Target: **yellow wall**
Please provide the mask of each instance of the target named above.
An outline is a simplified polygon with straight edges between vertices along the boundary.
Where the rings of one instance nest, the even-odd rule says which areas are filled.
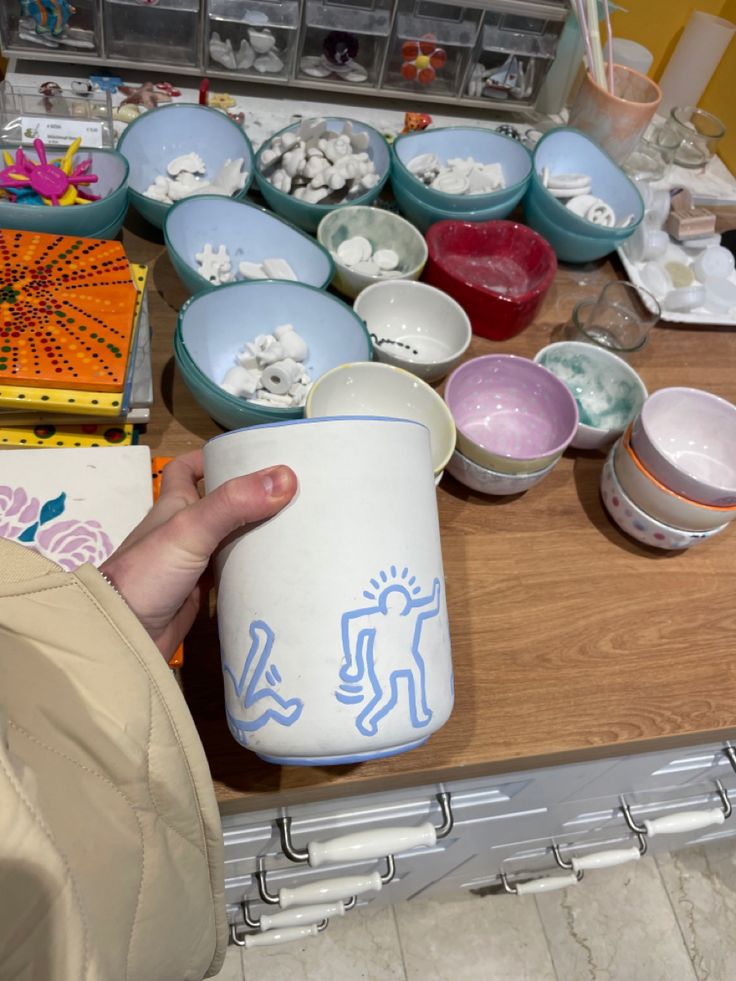
[[[659,78],[693,10],[700,10],[719,16],[736,23],[736,0],[651,0],[623,0],[628,12],[617,12],[612,16],[613,35],[637,41],[645,46],[655,55],[650,75],[655,79]],[[720,146],[720,155],[732,171],[736,174],[736,37],[725,53],[714,76],[699,103],[701,107],[717,115],[725,124],[727,132]]]

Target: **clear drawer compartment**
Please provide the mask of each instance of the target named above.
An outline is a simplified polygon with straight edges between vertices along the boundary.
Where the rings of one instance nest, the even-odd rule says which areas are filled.
[[[467,97],[507,103],[528,105],[534,102],[555,57],[560,34],[565,23],[564,16],[550,18],[487,12],[466,80],[463,94]]]
[[[358,86],[376,86],[379,80],[388,36],[390,32],[392,5],[391,0],[353,0],[349,3],[326,0],[305,0],[304,23],[297,77],[308,80],[346,83]]]
[[[81,62],[86,55],[100,56],[101,50],[97,0],[74,0],[74,4],[61,0],[55,0],[51,3],[40,0],[7,0],[0,4],[0,39],[4,49],[24,49],[37,54],[41,60],[45,55],[68,54],[78,54]]]
[[[209,70],[230,71],[237,75],[255,78],[286,79],[291,74],[297,47],[299,20],[299,0],[210,0],[208,7],[207,32],[207,63]]]
[[[160,0],[154,5],[142,4],[135,0],[104,0],[104,26],[107,56],[133,62],[145,62],[165,66],[183,65],[196,68],[200,63],[199,0]]]
[[[454,96],[461,92],[470,57],[476,43],[482,14],[480,10],[448,3],[439,3],[428,0],[398,0],[395,23],[383,83],[385,88],[424,93],[430,96]]]

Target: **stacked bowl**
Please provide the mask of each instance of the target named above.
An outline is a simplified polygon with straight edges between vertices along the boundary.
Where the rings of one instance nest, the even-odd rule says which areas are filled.
[[[244,198],[253,179],[253,151],[249,140],[242,128],[221,111],[206,106],[183,103],[178,103],[159,107],[143,113],[125,128],[118,142],[118,149],[130,165],[129,188],[130,201],[142,217],[158,228],[163,228],[165,218],[172,205],[152,198],[145,193],[158,177],[166,175],[168,167],[176,158],[194,153],[201,157],[205,165],[205,179],[213,179],[227,161],[243,159],[242,170],[246,180],[243,188],[235,193],[236,198]]]
[[[581,132],[568,128],[557,128],[546,133],[535,146],[531,178],[524,202],[525,222],[549,242],[560,260],[572,263],[588,262],[608,255],[633,234],[644,217],[644,205],[640,194],[633,182],[595,142]],[[591,198],[601,199],[613,211],[615,226],[600,224],[574,212],[546,186],[548,179],[563,176],[570,178],[588,178]]]
[[[447,468],[457,480],[480,493],[503,495],[519,493],[533,486],[552,470],[575,435],[578,427],[578,411],[575,399],[565,384],[543,366],[521,357],[502,354],[484,356],[467,361],[455,370],[446,383],[445,399],[457,426],[457,449]]]
[[[122,226],[128,207],[128,184],[129,168],[127,159],[115,149],[86,148],[78,150],[73,159],[73,167],[89,159],[90,163],[88,173],[96,175],[98,179],[89,189],[100,199],[76,206],[34,206],[12,202],[6,199],[0,200],[0,228],[22,230],[41,233],[103,239],[114,238]],[[25,156],[34,163],[39,162],[38,153],[33,149],[24,147]],[[9,152],[16,148],[0,147],[0,151]],[[48,156],[52,159],[56,156],[56,152],[50,149]]]
[[[519,142],[489,129],[477,127],[448,127],[403,134],[391,146],[391,181],[394,195],[402,213],[423,232],[436,222],[451,219],[476,222],[506,217],[523,197],[531,175],[531,155]],[[450,160],[471,158],[478,163],[499,165],[503,175],[504,187],[483,193],[450,193],[427,184],[416,173],[415,162],[424,155],[435,158],[442,165],[447,165]]]
[[[277,214],[310,233],[315,233],[322,219],[337,208],[349,205],[369,205],[378,198],[389,177],[389,151],[385,138],[374,128],[360,121],[337,117],[324,117],[319,120],[304,120],[289,125],[276,133],[261,145],[255,160],[255,177],[259,190],[269,207]],[[329,195],[324,202],[314,203],[300,199],[273,185],[270,179],[273,170],[280,166],[281,160],[264,163],[264,154],[282,141],[286,134],[293,138],[303,134],[307,147],[318,138],[307,138],[310,124],[324,123],[327,132],[341,134],[348,130],[367,147],[364,151],[372,163],[378,179],[374,186],[351,198],[345,197],[340,189]]]
[[[710,393],[691,388],[666,388],[658,391],[647,399],[641,411],[610,453],[604,470],[601,488],[604,505],[613,519],[623,530],[642,543],[664,549],[684,549],[723,531],[736,516],[736,406]]]

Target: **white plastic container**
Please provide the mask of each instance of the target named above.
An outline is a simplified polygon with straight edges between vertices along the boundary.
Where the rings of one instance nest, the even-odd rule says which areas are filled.
[[[232,477],[277,464],[289,464],[300,481],[296,497],[281,513],[231,540],[217,557],[218,615],[228,725],[234,739],[269,762],[302,765],[344,764],[398,753],[418,746],[447,721],[453,705],[453,678],[436,500],[428,430],[421,424],[404,420],[358,417],[341,417],[276,423],[222,434],[204,446],[206,490],[210,491]]]

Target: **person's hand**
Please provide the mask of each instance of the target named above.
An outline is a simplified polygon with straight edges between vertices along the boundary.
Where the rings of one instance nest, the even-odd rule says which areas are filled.
[[[200,581],[213,553],[224,539],[233,532],[274,515],[291,500],[297,489],[296,475],[286,466],[277,466],[228,481],[202,499],[196,486],[203,475],[202,451],[194,451],[170,462],[164,469],[159,499],[147,516],[99,569],[120,593],[168,661],[191,627],[205,591]]]

